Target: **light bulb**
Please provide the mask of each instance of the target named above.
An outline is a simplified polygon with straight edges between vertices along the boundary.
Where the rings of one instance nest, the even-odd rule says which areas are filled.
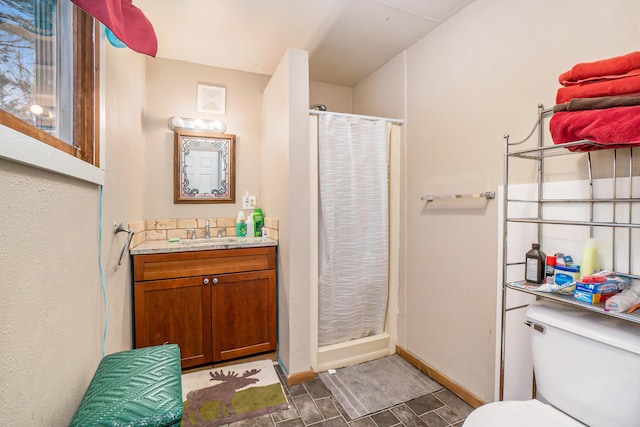
[[[218,133],[222,133],[225,131],[226,127],[224,123],[218,120],[214,120],[212,124],[212,129]]]
[[[169,127],[172,129],[178,129],[183,128],[185,124],[183,119],[179,117],[171,117],[169,120]]]

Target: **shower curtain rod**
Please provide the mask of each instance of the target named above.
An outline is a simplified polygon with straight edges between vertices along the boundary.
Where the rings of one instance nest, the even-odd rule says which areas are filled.
[[[344,113],[339,113],[324,111],[313,110],[309,110],[309,114],[314,115],[335,115],[354,118],[358,118],[366,120],[385,120],[393,124],[403,125],[404,120],[400,119],[395,119],[380,117],[373,116],[359,115]]]

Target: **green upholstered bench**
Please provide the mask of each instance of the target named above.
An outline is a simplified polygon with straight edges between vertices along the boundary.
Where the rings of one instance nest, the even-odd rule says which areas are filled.
[[[70,426],[132,426],[161,427],[180,426],[183,412],[180,355],[179,347],[173,344],[142,348],[110,354],[102,359],[72,421]]]

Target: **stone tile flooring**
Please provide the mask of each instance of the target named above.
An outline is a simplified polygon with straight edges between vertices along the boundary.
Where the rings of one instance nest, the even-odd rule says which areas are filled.
[[[474,409],[465,402],[446,389],[434,392],[403,403],[382,411],[353,420],[344,411],[331,392],[317,376],[315,380],[291,386],[286,386],[286,379],[280,367],[275,367],[290,404],[290,409],[268,414],[261,417],[241,421],[227,425],[230,427],[339,427],[343,426],[362,427],[461,427],[464,419]]]

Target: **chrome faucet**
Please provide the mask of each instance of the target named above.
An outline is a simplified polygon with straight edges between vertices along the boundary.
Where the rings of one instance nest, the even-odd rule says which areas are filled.
[[[205,222],[205,233],[204,237],[207,239],[211,238],[210,237],[210,224],[208,219],[206,219]]]
[[[218,228],[218,230],[217,237],[220,238],[224,237],[222,228]]]
[[[192,239],[196,239],[197,237],[196,232],[194,228],[189,228],[188,230],[187,228],[187,233],[191,232],[190,237]]]

